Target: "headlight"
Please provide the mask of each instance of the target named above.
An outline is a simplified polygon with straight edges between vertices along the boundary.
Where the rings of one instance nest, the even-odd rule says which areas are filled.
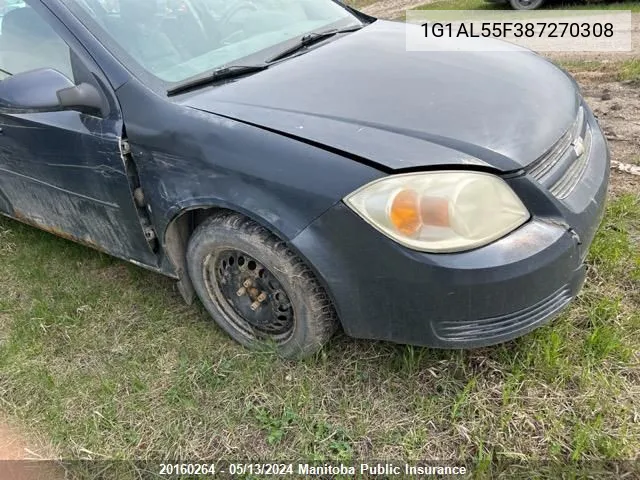
[[[500,177],[480,172],[441,171],[398,175],[383,178],[364,186],[343,199],[353,210],[374,227],[397,242],[411,249],[428,252],[458,252],[480,247],[500,238],[526,222],[530,216],[527,209],[509,186]]]

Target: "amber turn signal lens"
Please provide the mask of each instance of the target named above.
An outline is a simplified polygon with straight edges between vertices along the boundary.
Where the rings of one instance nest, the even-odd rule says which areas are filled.
[[[414,235],[420,228],[422,223],[420,218],[419,195],[415,190],[402,190],[397,193],[393,199],[389,213],[389,218],[396,229],[400,232],[406,235]]]

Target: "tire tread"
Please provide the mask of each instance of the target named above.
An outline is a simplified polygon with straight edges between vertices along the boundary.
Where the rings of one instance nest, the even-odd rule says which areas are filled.
[[[291,249],[289,245],[266,228],[245,216],[235,212],[224,210],[215,213],[202,222],[194,231],[190,240],[187,253],[187,258],[193,258],[193,252],[197,250],[203,242],[215,237],[216,233],[222,230],[234,231],[237,235],[246,237],[249,242],[270,250],[285,261],[287,265],[287,273],[292,279],[295,288],[300,290],[309,296],[309,312],[307,324],[308,333],[305,344],[296,346],[296,351],[285,356],[299,358],[312,354],[321,348],[332,336],[338,328],[338,318],[330,298],[310,267]],[[188,272],[192,274],[191,265]]]

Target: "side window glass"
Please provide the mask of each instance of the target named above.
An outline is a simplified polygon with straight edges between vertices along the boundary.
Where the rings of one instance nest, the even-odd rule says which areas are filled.
[[[9,0],[4,8],[0,23],[0,80],[10,75],[43,68],[51,68],[57,70],[73,80],[73,72],[71,64],[69,47],[35,10],[23,3],[17,1],[13,3]]]

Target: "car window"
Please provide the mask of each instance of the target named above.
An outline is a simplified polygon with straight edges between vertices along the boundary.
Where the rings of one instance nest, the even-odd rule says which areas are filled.
[[[62,0],[124,64],[133,70],[130,60],[161,81],[169,83],[178,82],[228,64],[235,63],[311,32],[360,24],[360,20],[342,6],[331,0]],[[120,50],[127,55],[119,55]]]
[[[15,2],[11,5],[12,8],[6,7],[0,19],[0,66],[1,70],[0,79],[19,73],[42,68],[51,68],[57,70],[73,79],[69,47],[43,18],[33,9],[23,3]]]

